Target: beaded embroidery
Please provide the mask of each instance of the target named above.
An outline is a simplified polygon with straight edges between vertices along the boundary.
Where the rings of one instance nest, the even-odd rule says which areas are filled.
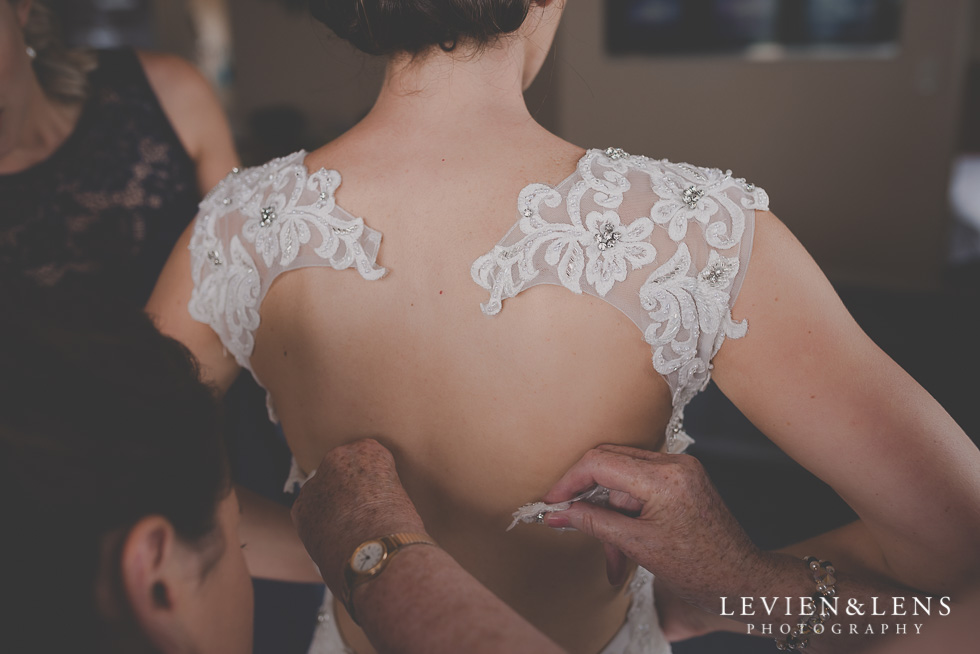
[[[310,174],[303,162],[307,153],[301,151],[287,157],[273,160],[259,167],[233,171],[202,200],[190,244],[194,288],[189,306],[192,317],[211,326],[240,365],[250,370],[249,359],[254,347],[254,334],[260,323],[259,308],[268,289],[278,274],[307,265],[328,265],[338,270],[355,268],[364,279],[375,280],[385,276],[386,270],[375,263],[382,234],[365,226],[362,219],[352,216],[336,205],[334,194],[342,181],[338,171],[322,169]]]
[[[726,172],[634,156],[615,147],[589,151],[579,162],[575,173],[555,187],[532,183],[519,194],[517,223],[492,251],[475,261],[471,271],[474,280],[491,293],[488,301],[481,305],[486,316],[498,314],[505,300],[538,283],[559,284],[576,293],[587,292],[611,303],[632,319],[652,348],[654,368],[667,380],[672,392],[673,412],[667,428],[667,452],[682,452],[692,440],[683,430],[683,408],[709,382],[711,362],[726,337],[738,338],[746,334],[746,322],[734,323],[731,312],[752,241],[744,237],[756,210],[768,209],[766,192]]]

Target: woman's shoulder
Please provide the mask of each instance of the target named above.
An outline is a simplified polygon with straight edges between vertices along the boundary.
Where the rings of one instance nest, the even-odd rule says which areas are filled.
[[[388,271],[376,263],[382,235],[336,206],[334,193],[340,182],[339,172],[322,168],[310,173],[305,164],[306,152],[302,150],[255,167],[233,169],[202,201],[189,246],[194,287],[189,308],[192,317],[211,326],[240,365],[247,367],[259,321],[259,308],[268,289],[279,274],[301,267],[317,266],[343,270],[353,267],[366,280],[380,279]]]
[[[622,175],[632,171],[642,172],[651,178],[653,191],[667,190],[665,186],[682,186],[684,190],[694,188],[689,195],[689,204],[695,204],[694,198],[699,195],[696,190],[702,191],[706,194],[733,187],[755,197],[758,201],[767,203],[768,198],[763,198],[764,191],[755,184],[735,174],[731,169],[695,164],[663,158],[657,158],[641,154],[633,154],[619,147],[612,147],[588,149],[582,156],[577,167],[577,172],[586,177],[597,174],[604,176],[608,170]]]
[[[483,310],[490,316],[500,311],[502,301],[531,286],[551,280],[577,293],[586,292],[609,300],[624,294],[612,290],[617,286],[639,292],[632,299],[662,292],[667,287],[697,288],[705,293],[724,286],[732,298],[737,294],[751,248],[755,212],[768,210],[768,195],[762,189],[728,171],[631,154],[620,148],[590,149],[579,160],[574,172],[557,185],[530,184],[521,191],[517,209],[517,223],[495,247],[472,265],[472,278],[492,294]]]
[[[201,202],[191,246],[202,262],[216,246],[235,251],[243,261],[246,257],[260,259],[264,266],[248,265],[250,275],[256,270],[268,284],[278,274],[302,265],[329,265],[339,270],[355,266],[365,278],[378,279],[386,272],[375,263],[382,235],[367,226],[363,219],[351,215],[337,205],[334,195],[341,181],[338,171],[321,168],[311,172],[305,162],[307,152],[301,150],[250,168],[234,168]]]
[[[248,167],[237,166],[230,169],[224,177],[205,196],[200,204],[201,212],[207,214],[224,214],[236,211],[253,199],[267,196],[274,190],[282,191],[286,182],[293,187],[301,190],[310,174],[305,163],[308,154],[304,149],[293,153],[272,159],[262,164]],[[322,169],[316,172],[321,176],[327,176],[334,187],[339,184],[339,173]]]

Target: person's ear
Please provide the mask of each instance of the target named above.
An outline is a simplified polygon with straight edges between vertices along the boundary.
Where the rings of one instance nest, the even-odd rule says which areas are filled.
[[[186,585],[196,578],[193,574],[187,574],[183,552],[172,524],[161,516],[148,516],[139,521],[128,533],[124,541],[120,562],[123,588],[135,621],[146,639],[163,652],[178,651],[186,638],[181,619],[187,590]]]
[[[24,29],[28,21],[32,5],[33,5],[33,0],[18,0],[14,6],[21,29]]]

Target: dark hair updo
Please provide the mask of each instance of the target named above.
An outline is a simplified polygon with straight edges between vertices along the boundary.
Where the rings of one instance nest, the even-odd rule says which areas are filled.
[[[438,45],[445,51],[453,50],[460,42],[481,47],[491,44],[499,37],[517,31],[528,15],[533,0],[309,0],[310,11],[315,18],[325,24],[336,34],[368,54],[385,55],[400,52],[417,54]]]

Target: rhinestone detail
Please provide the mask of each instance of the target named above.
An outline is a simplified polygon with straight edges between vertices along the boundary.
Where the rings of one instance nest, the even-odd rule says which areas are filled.
[[[708,272],[705,276],[705,281],[709,283],[710,285],[715,286],[723,279],[724,275],[724,271],[717,268],[708,271]]]
[[[736,263],[732,260],[723,258],[719,258],[708,265],[699,275],[699,279],[713,287],[727,286],[731,276],[736,269]]]
[[[728,271],[728,266],[721,262],[715,264],[704,273],[704,279],[709,285],[716,286],[722,281],[724,280]]]
[[[265,207],[260,210],[260,220],[259,222],[261,227],[269,227],[277,217],[274,207]]]
[[[628,156],[628,154],[621,148],[608,147],[610,148],[606,148],[604,152],[607,157],[613,160],[617,160]]]
[[[600,232],[594,234],[597,248],[602,252],[616,245],[620,240],[622,236],[621,232],[615,231],[615,227],[611,224],[605,223],[599,231]]]
[[[702,189],[692,186],[683,191],[682,198],[683,202],[691,209],[695,209],[700,201],[704,197],[705,193]]]
[[[219,254],[216,250],[212,250],[207,252],[207,257],[211,264],[216,267],[224,264]]]

